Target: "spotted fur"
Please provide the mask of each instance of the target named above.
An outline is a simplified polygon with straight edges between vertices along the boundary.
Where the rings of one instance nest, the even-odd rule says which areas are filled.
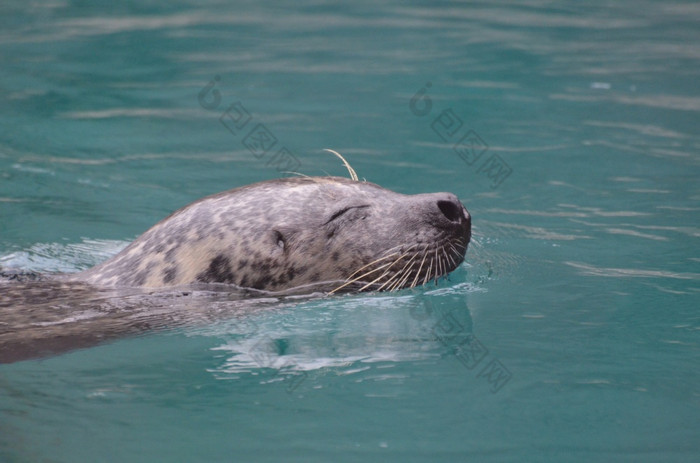
[[[326,282],[335,290],[356,289],[393,290],[421,284],[451,272],[463,261],[471,234],[470,216],[459,200],[450,193],[408,195],[398,194],[371,183],[335,177],[299,177],[262,182],[206,197],[175,212],[147,231],[116,256],[87,271],[69,276],[69,280],[81,281],[97,285],[120,287],[162,287],[200,283],[222,283],[268,291],[281,291]]]

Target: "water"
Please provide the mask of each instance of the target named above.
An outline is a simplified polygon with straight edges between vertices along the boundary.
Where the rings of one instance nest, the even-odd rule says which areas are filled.
[[[473,214],[475,235],[465,263],[446,283],[405,292],[264,303],[249,314],[127,339],[50,358],[0,366],[0,462],[134,461],[696,461],[700,450],[699,306],[700,270],[699,110],[698,3],[689,1],[545,2],[334,3],[330,2],[23,2],[8,0],[0,8],[0,265],[47,271],[79,271],[105,258],[171,211],[203,195],[296,171],[308,175],[348,175],[338,160],[320,150],[331,147],[347,157],[360,176],[401,193],[452,191]],[[278,143],[267,153],[249,151],[243,139],[252,125],[261,123]],[[238,131],[234,124],[248,112],[251,125]]]

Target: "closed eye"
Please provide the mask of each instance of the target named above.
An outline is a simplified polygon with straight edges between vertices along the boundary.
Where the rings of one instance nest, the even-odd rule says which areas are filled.
[[[324,225],[328,224],[340,217],[349,211],[354,209],[365,208],[369,207],[369,205],[361,205],[357,206],[352,206],[346,207],[335,212]]]

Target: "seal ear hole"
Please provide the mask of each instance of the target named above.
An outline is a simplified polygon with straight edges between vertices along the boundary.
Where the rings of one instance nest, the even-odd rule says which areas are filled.
[[[281,250],[284,250],[286,246],[286,241],[284,237],[280,231],[274,230],[273,233],[273,237],[274,241]]]

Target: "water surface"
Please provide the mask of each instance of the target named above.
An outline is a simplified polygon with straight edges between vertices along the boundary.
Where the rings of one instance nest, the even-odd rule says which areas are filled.
[[[474,237],[464,265],[439,285],[403,292],[275,302],[244,317],[232,317],[125,339],[55,357],[0,366],[0,460],[13,462],[138,461],[695,461],[700,450],[699,300],[700,282],[700,189],[698,3],[690,1],[498,2],[264,2],[9,2],[0,8],[0,265],[40,271],[78,271],[103,260],[172,211],[204,195],[290,173],[348,175],[337,159],[320,150],[331,147],[347,157],[361,177],[401,193],[450,191],[458,195],[473,215]],[[251,149],[245,138],[259,123],[277,142],[267,150]],[[240,130],[241,114],[251,118]]]

